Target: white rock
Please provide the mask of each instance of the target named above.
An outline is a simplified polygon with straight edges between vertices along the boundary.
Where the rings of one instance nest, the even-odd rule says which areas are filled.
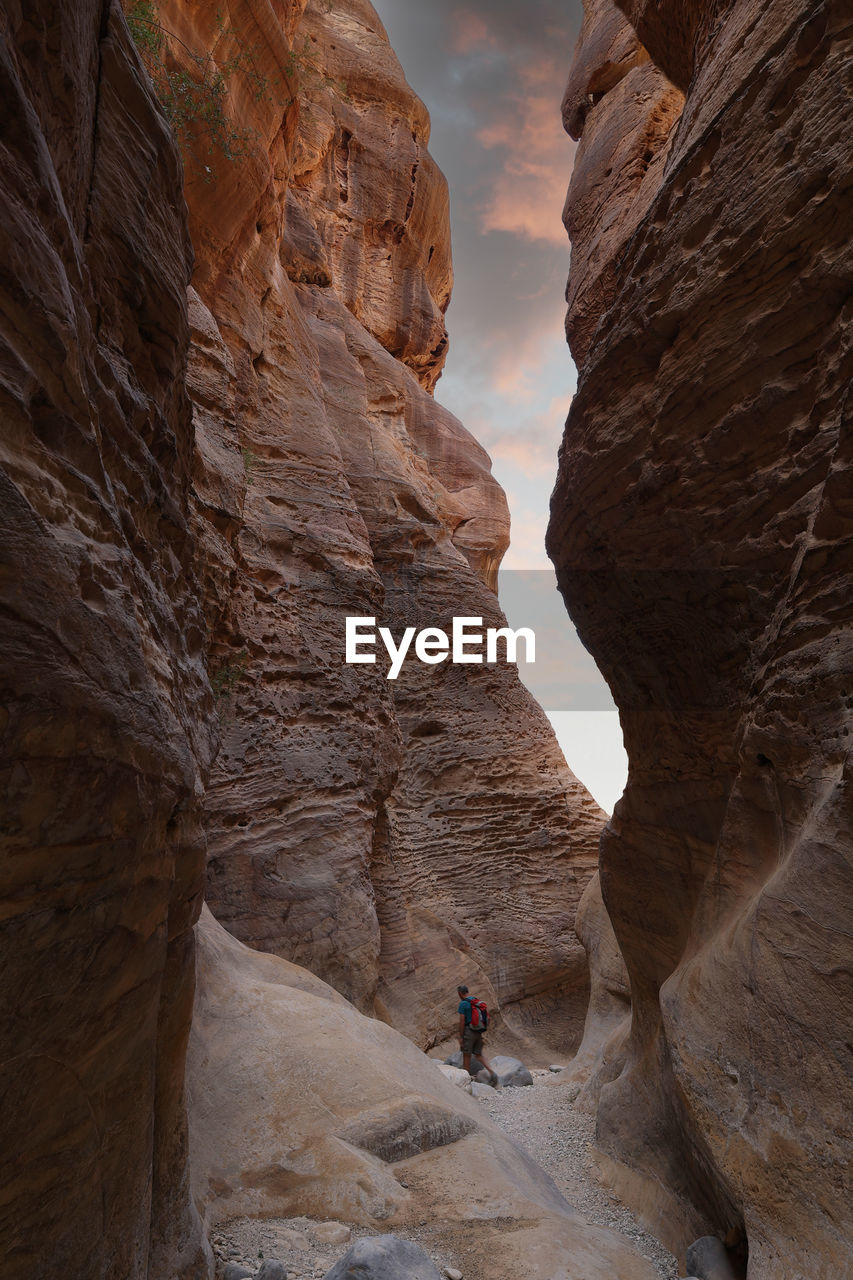
[[[463,1273],[456,1269],[451,1267],[444,1267],[444,1276],[449,1280],[463,1280]]]
[[[278,1247],[283,1250],[288,1249],[303,1251],[312,1248],[306,1235],[293,1229],[285,1227],[273,1227],[272,1231]]]
[[[558,1064],[553,1064],[549,1066],[549,1071],[554,1073],[558,1073],[564,1070],[564,1067]]]
[[[471,1077],[467,1071],[463,1068],[459,1068],[442,1063],[437,1063],[438,1068],[446,1078],[458,1087],[465,1089],[470,1092]]]
[[[317,1224],[313,1230],[314,1237],[321,1243],[334,1245],[346,1243],[351,1239],[351,1229],[344,1224],[334,1221]]]

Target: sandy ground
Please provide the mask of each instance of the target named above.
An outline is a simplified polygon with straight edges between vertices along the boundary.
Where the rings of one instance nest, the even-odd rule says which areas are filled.
[[[561,1089],[548,1071],[533,1071],[534,1086],[493,1090],[480,1104],[493,1120],[520,1146],[524,1147],[550,1175],[569,1204],[591,1223],[617,1230],[630,1239],[638,1251],[652,1262],[662,1280],[677,1280],[679,1273],[675,1258],[652,1236],[639,1226],[629,1209],[594,1180],[590,1156],[594,1121],[574,1109],[567,1090]],[[358,1236],[383,1233],[381,1227],[373,1232],[363,1228],[330,1227],[304,1218],[288,1219],[235,1219],[218,1225],[210,1235],[217,1261],[217,1277],[222,1277],[227,1262],[239,1263],[254,1275],[265,1259],[274,1259],[286,1265],[289,1280],[320,1280]],[[456,1253],[452,1242],[444,1236],[440,1222],[416,1228],[401,1228],[394,1232],[419,1243],[432,1258],[440,1273],[450,1266],[465,1274],[465,1260]],[[348,1236],[332,1243],[323,1236]]]

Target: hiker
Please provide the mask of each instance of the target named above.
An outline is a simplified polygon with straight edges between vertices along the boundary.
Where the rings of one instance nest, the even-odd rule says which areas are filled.
[[[498,1076],[485,1058],[483,1052],[483,1033],[487,1026],[487,1013],[484,1005],[468,994],[468,986],[463,984],[456,989],[461,1000],[458,1007],[459,1019],[459,1041],[463,1056],[463,1068],[471,1075],[470,1066],[472,1053],[491,1074],[491,1083],[496,1087],[498,1083]]]

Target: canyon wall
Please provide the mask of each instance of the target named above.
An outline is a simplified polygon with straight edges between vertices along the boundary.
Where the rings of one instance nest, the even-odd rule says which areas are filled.
[[[2,674],[0,678],[0,772],[2,776],[2,1047],[0,1051],[0,1253],[4,1278],[63,1276],[118,1280],[207,1275],[199,1224],[188,1198],[183,1080],[195,975],[193,925],[200,908],[205,863],[199,809],[213,703],[204,667],[204,626],[193,577],[187,501],[192,451],[191,409],[184,382],[188,337],[186,290],[191,267],[177,148],[137,58],[119,7],[103,0],[5,5],[0,19],[3,130],[0,146],[0,309]]]
[[[725,1237],[750,1280],[821,1280],[849,1272],[853,1198],[850,1171],[853,1077],[850,891],[852,814],[850,761],[853,535],[850,409],[853,210],[849,126],[853,14],[845,2],[623,3],[624,16],[607,0],[590,0],[566,98],[566,125],[581,139],[565,217],[574,242],[568,329],[580,367],[552,508],[549,547],[570,613],[610,684],[620,711],[630,763],[628,786],[602,838],[600,885],[630,979],[634,1017],[598,1106],[598,1139],[612,1177],[678,1249],[706,1230]]]
[[[188,162],[186,192],[197,258],[190,312],[194,330],[189,384],[195,407],[197,531],[205,550],[205,603],[210,623],[212,681],[219,698],[222,744],[207,796],[208,899],[216,916],[238,939],[309,968],[364,1010],[377,1013],[425,1047],[453,1032],[456,984],[464,980],[513,1023],[496,1022],[507,1046],[532,1033],[555,1051],[578,1041],[586,997],[586,965],[571,925],[579,895],[593,872],[604,815],[567,769],[548,723],[510,666],[424,666],[412,656],[392,683],[381,646],[377,666],[344,664],[344,618],[374,617],[398,638],[407,625],[449,627],[453,614],[504,622],[493,590],[509,534],[507,507],[484,450],[431,394],[447,353],[444,319],[451,279],[447,184],[427,151],[430,121],[409,85],[367,0],[267,7],[231,0],[222,19],[213,0],[190,11],[175,1],[161,6],[162,21],[192,49],[209,49],[229,72],[227,110],[243,153],[230,161],[196,152]],[[216,165],[216,183],[205,182],[205,165]],[[253,79],[241,68],[251,53]]]

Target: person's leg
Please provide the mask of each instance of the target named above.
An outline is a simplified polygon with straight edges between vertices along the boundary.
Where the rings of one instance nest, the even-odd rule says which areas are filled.
[[[471,1028],[466,1025],[463,1035],[462,1043],[463,1061],[464,1068],[470,1075],[471,1056],[474,1049],[474,1037]]]
[[[489,1071],[492,1078],[492,1083],[497,1086],[499,1077],[485,1057],[483,1051],[482,1037],[481,1036],[477,1052],[477,1056],[483,1067]]]

